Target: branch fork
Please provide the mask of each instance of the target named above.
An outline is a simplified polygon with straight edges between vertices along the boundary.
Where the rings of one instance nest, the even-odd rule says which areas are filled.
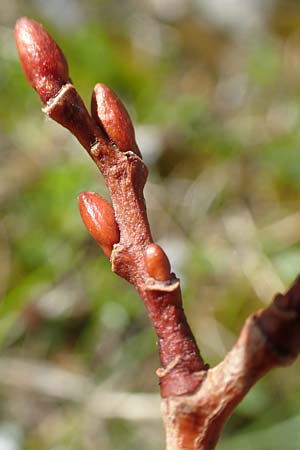
[[[21,18],[16,25],[16,40],[22,67],[29,82],[41,97],[44,112],[71,132],[79,141],[99,168],[105,180],[113,205],[93,192],[82,193],[79,197],[79,208],[84,223],[90,233],[111,261],[113,271],[134,285],[143,301],[157,337],[161,368],[157,369],[162,399],[162,413],[166,432],[167,450],[213,450],[225,423],[237,405],[256,381],[274,367],[289,364],[297,357],[300,351],[300,282],[298,278],[287,293],[277,295],[271,305],[248,318],[235,345],[222,362],[211,370],[203,360],[184,313],[179,281],[171,270],[170,263],[163,249],[153,241],[148,221],[143,191],[148,172],[135,139],[134,128],[126,108],[109,87],[99,83],[94,88],[91,104],[91,116],[70,80],[66,59],[57,44],[39,24],[27,18]]]

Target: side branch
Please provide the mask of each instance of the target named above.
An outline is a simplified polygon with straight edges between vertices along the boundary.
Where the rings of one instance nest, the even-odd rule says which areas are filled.
[[[300,277],[295,282],[285,295],[277,295],[269,307],[259,311],[247,320],[235,345],[222,362],[214,368],[208,370],[206,376],[197,392],[189,396],[167,398],[162,401],[165,427],[167,432],[167,450],[214,450],[223,427],[237,405],[245,396],[249,390],[257,381],[274,367],[284,366],[292,363],[300,352]]]

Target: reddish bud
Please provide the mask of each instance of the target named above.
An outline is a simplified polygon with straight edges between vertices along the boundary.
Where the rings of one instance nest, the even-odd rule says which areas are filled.
[[[93,117],[100,127],[103,128],[109,137],[123,153],[124,152],[131,150],[139,156],[141,155],[135,140],[135,134],[133,125],[129,115],[124,105],[113,91],[104,84],[99,83],[95,86],[92,97],[91,106],[91,112]]]
[[[98,243],[101,247],[104,253],[110,258],[113,246],[113,245],[119,241],[119,230],[115,219],[113,206],[95,192],[81,192],[78,198],[78,201],[81,217],[87,229],[91,235]]]
[[[159,245],[153,243],[148,245],[146,249],[145,256],[145,260],[148,273],[151,277],[159,281],[167,281],[170,277],[171,268],[170,267],[170,263],[165,253]]]
[[[56,96],[62,86],[68,82],[69,78],[67,62],[61,50],[49,34],[44,30],[42,26],[33,20],[23,17],[17,21],[15,28],[15,38],[21,64],[26,77],[31,86],[37,91],[43,103],[47,103],[47,101]]]

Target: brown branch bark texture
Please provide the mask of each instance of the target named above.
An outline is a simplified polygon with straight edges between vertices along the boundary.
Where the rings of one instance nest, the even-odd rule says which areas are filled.
[[[111,261],[113,271],[134,285],[143,301],[157,337],[161,368],[157,369],[162,399],[162,414],[166,432],[167,450],[214,450],[224,425],[236,406],[257,380],[274,367],[291,363],[298,355],[300,348],[300,282],[298,278],[286,295],[277,295],[269,307],[259,311],[247,320],[235,345],[223,362],[211,369],[204,363],[184,313],[179,281],[171,270],[170,263],[163,249],[153,241],[148,221],[143,191],[148,173],[135,139],[134,127],[125,107],[111,89],[100,83],[95,86],[92,96],[90,114],[70,80],[67,62],[61,50],[40,24],[27,18],[22,18],[17,22],[15,32],[20,61],[26,77],[31,85],[38,93],[44,105],[43,112],[69,130],[79,141],[99,168],[104,178],[110,194],[112,205],[93,191],[80,194],[79,199],[80,214],[87,229]]]

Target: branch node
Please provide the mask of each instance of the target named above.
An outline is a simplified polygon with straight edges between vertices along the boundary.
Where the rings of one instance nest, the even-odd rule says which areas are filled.
[[[107,139],[105,139],[104,133],[91,117],[88,112],[80,96],[73,85],[69,83],[63,85],[57,95],[49,100],[42,110],[45,113],[51,118],[69,130],[79,141],[87,151],[91,154],[90,148],[97,142],[99,147],[100,141],[106,142],[106,148],[103,144],[100,148],[102,154],[106,153],[112,149],[107,143]]]
[[[144,165],[142,158],[141,160],[141,157],[131,150],[127,150],[129,151],[123,152],[125,156],[129,159],[136,159],[140,160]]]
[[[100,148],[98,141],[94,141],[96,142],[91,146],[90,151],[91,155],[94,159],[98,159],[101,151]]]
[[[149,277],[146,281],[144,286],[144,290],[151,291],[172,292],[179,288],[180,283],[179,279],[176,278],[174,274],[172,274],[173,276],[174,277],[169,280],[165,281],[159,281],[153,278]]]
[[[65,83],[61,88],[57,94],[57,95],[48,100],[48,102],[42,107],[42,111],[50,117],[52,117],[51,114],[52,109],[56,107],[56,103],[62,103],[65,95],[70,89],[74,89],[74,86],[70,83]]]
[[[132,269],[134,266],[134,262],[132,258],[126,249],[122,244],[118,243],[113,246],[113,249],[111,255],[112,272],[127,280],[129,283],[134,284],[134,277],[132,274]]]
[[[167,375],[177,366],[181,359],[181,357],[182,356],[178,355],[174,358],[174,360],[169,363],[166,368],[161,368],[161,367],[156,370],[156,375],[160,378],[162,378]]]

